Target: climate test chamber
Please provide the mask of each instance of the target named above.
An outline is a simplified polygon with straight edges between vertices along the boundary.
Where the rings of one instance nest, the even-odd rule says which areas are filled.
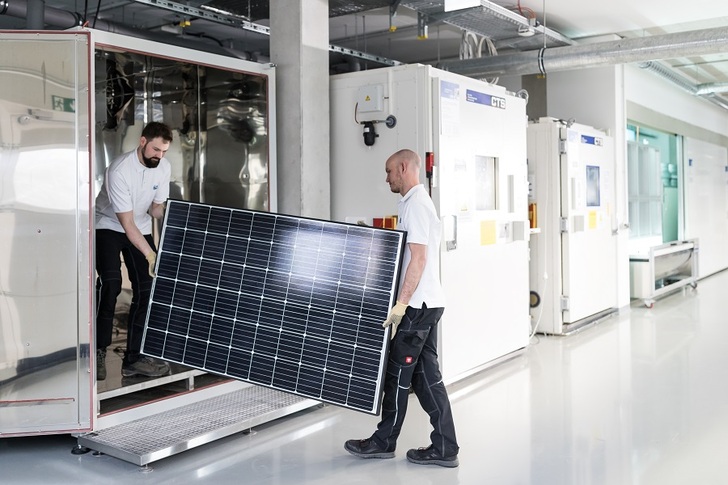
[[[141,465],[317,403],[228,379],[202,385],[204,373],[183,368],[163,378],[126,381],[112,375],[96,383],[94,328],[94,201],[108,163],[119,154],[137,148],[142,127],[149,121],[164,121],[174,130],[174,140],[166,156],[172,164],[171,198],[257,210],[276,210],[275,97],[275,69],[271,66],[88,29],[59,32],[0,32],[0,84],[0,281],[0,437],[58,433],[78,434],[80,444]],[[158,388],[153,404],[131,400],[132,406],[117,405],[107,413],[105,404]],[[215,414],[216,420],[198,419],[203,409]],[[145,434],[145,440],[123,440],[134,435]],[[176,437],[170,440],[169,426],[174,426]]]
[[[532,295],[531,310],[535,331],[548,334],[564,335],[593,322],[617,310],[617,234],[615,228],[615,163],[612,138],[603,132],[587,126],[550,118],[543,118],[528,126],[529,203],[534,204],[532,212],[536,216],[532,221],[538,226],[531,240],[530,277]]]
[[[447,302],[440,328],[440,356],[443,379],[452,382],[514,355],[527,346],[529,335],[528,295],[528,246],[526,136],[526,100],[502,87],[422,65],[408,65],[331,76],[331,192],[332,218],[340,221],[369,223],[396,214],[399,195],[391,193],[386,183],[385,160],[398,149],[409,148],[419,153],[423,160],[421,180],[435,202],[443,227],[439,267]]]

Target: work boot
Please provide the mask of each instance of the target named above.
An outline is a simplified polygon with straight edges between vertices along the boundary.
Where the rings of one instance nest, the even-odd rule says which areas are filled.
[[[345,442],[345,449],[351,454],[361,458],[373,458],[386,459],[395,457],[394,449],[390,450],[380,448],[373,440],[368,438],[359,440],[360,439],[349,440]]]
[[[423,465],[437,465],[450,468],[457,467],[459,464],[457,454],[450,456],[443,456],[431,445],[425,448],[411,449],[407,451],[407,460],[413,463]]]
[[[166,362],[160,362],[148,356],[141,356],[138,360],[130,364],[123,364],[122,369],[122,377],[128,377],[138,375],[152,377],[159,377],[169,374],[170,368]]]
[[[105,380],[107,375],[105,359],[106,359],[106,349],[100,350],[97,350],[96,367],[96,376],[97,380]]]

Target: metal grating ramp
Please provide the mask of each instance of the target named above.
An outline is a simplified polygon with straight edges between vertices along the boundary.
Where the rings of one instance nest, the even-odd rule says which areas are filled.
[[[139,419],[119,424],[78,437],[78,444],[140,466],[213,441],[307,408],[318,403],[309,399],[257,386],[246,388]]]

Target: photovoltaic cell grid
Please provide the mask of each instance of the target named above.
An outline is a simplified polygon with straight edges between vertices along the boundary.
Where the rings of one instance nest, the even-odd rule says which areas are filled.
[[[146,322],[142,352],[150,356],[353,409],[378,414],[390,331],[381,327],[394,301],[404,239],[403,232],[179,201],[169,201],[157,261],[157,271]]]

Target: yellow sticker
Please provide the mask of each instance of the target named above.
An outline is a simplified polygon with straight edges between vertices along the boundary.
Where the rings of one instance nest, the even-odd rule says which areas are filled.
[[[597,226],[597,212],[595,211],[590,211],[589,214],[589,220],[588,225],[589,229],[595,229]]]
[[[486,245],[495,244],[496,240],[496,221],[492,220],[482,220],[480,226],[480,245]]]

